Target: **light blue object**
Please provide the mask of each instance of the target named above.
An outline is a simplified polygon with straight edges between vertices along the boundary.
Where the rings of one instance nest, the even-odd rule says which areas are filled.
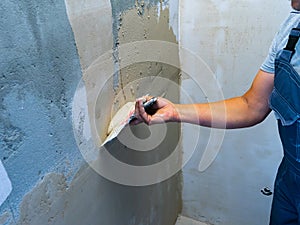
[[[10,179],[9,179],[6,171],[1,161],[0,162],[0,195],[0,206],[2,205],[7,198],[11,192],[12,191],[12,187]]]

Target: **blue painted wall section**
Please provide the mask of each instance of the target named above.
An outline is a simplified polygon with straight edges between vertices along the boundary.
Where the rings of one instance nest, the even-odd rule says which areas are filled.
[[[18,207],[24,195],[33,188],[36,184],[47,173],[53,172],[62,173],[70,179],[83,162],[83,160],[74,140],[71,119],[71,103],[77,85],[81,77],[81,69],[73,35],[67,16],[64,0],[21,0],[1,0],[0,5],[0,125],[0,157],[12,182],[13,190],[6,202],[0,208],[0,215],[9,210],[16,220],[18,216]]]

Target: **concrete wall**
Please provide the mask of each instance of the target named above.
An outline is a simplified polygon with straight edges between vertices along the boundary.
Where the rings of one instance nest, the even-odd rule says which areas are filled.
[[[181,127],[173,123],[167,126],[148,128],[142,125],[125,131],[138,137],[141,143],[153,134],[163,137],[161,142],[149,151],[136,151],[135,146],[130,148],[119,140],[99,152],[99,147],[105,138],[109,121],[125,103],[145,94],[162,95],[174,101],[197,102],[235,96],[247,90],[254,76],[267,53],[269,45],[279,25],[289,10],[288,2],[257,1],[184,0],[178,1],[99,0],[83,1],[76,0],[56,1],[4,1],[0,3],[1,14],[0,65],[1,69],[0,84],[0,157],[5,169],[1,171],[0,178],[7,180],[6,193],[11,193],[0,207],[0,224],[155,224],[173,224],[181,208],[181,173],[177,171],[184,163],[183,176],[183,215],[214,224],[267,224],[271,198],[261,195],[260,190],[266,186],[272,187],[276,169],[281,156],[281,149],[276,130],[275,119],[271,116],[262,124],[249,129],[221,132],[190,125],[182,125],[183,135],[179,135]],[[117,164],[111,164],[109,155],[117,159]],[[11,192],[9,182],[13,185]]]
[[[168,3],[160,3],[156,1],[66,1],[1,1],[1,37],[0,46],[1,50],[0,127],[1,159],[12,184],[12,192],[0,208],[0,224],[99,224],[103,225],[118,224],[174,224],[181,207],[181,173],[174,173],[167,179],[158,179],[160,174],[156,172],[157,181],[141,185],[126,185],[108,179],[96,170],[96,166],[108,165],[106,170],[110,170],[111,165],[94,162],[95,168],[87,159],[84,150],[94,161],[99,156],[101,161],[103,152],[97,148],[103,139],[111,116],[126,102],[144,94],[143,81],[130,90],[130,94],[124,96],[123,88],[141,76],[148,82],[150,77],[157,76],[168,80],[170,75],[177,85],[167,93],[175,100],[179,99],[178,79],[179,75],[178,67],[170,66],[163,62],[151,62],[137,61],[134,65],[122,64],[121,59],[122,55],[119,45],[146,38],[175,42],[175,37],[168,23]],[[162,151],[167,148],[168,155],[173,148],[168,141],[175,136],[178,144],[180,127],[177,125],[169,126],[164,143],[154,151],[142,157],[127,149],[114,154],[115,157],[135,166],[154,163],[167,157]],[[111,73],[105,74],[106,70],[96,73],[94,69],[101,69],[101,65],[97,64],[103,55]],[[122,30],[129,35],[124,39],[119,27],[121,19],[126,26]],[[95,87],[102,91],[95,93],[91,81],[103,85]],[[125,146],[117,143],[117,147],[109,150],[113,153]],[[90,122],[96,120],[90,116],[95,115],[99,123],[91,127]],[[148,132],[147,127],[141,127],[135,133]],[[160,32],[156,34],[151,31],[152,26],[156,27]],[[96,111],[91,112],[90,104],[96,104]],[[173,57],[178,61],[178,47]],[[132,30],[138,24],[141,29],[137,31]],[[178,153],[177,164],[181,165],[180,157]]]
[[[219,138],[213,141],[212,130],[189,125],[183,125],[184,134],[183,146],[185,155],[194,154],[183,170],[183,215],[212,224],[228,224],[235,225],[244,224],[255,225],[268,224],[271,198],[261,194],[260,190],[268,185],[272,190],[275,174],[282,155],[281,145],[278,138],[275,117],[271,115],[263,123],[252,128],[247,129],[227,131],[223,134],[218,134]],[[182,90],[188,92],[190,99],[183,96],[182,101],[204,102],[214,100],[221,94],[226,98],[240,95],[246,91],[268,52],[269,45],[279,26],[290,10],[290,2],[258,1],[254,0],[242,1],[226,1],[212,0],[208,1],[188,0],[182,0],[180,6],[180,58],[182,65],[182,70],[190,72],[182,82]],[[199,162],[208,161],[208,168],[201,172],[199,170]],[[186,60],[187,50],[196,60]],[[217,153],[215,160],[210,161],[207,159],[213,159]],[[216,144],[208,147],[211,142]],[[192,142],[198,138],[199,142]],[[204,152],[209,153],[204,156]]]

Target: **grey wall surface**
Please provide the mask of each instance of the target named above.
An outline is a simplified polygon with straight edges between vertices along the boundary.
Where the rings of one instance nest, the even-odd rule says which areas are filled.
[[[268,224],[272,197],[263,195],[260,190],[267,186],[272,189],[277,168],[282,156],[282,149],[277,130],[275,117],[272,112],[269,117],[261,124],[247,129],[226,130],[221,146],[217,149],[206,147],[213,130],[205,128],[197,130],[195,126],[184,126],[183,150],[188,152],[193,150],[193,156],[183,169],[183,215],[211,224],[250,225],[257,225]],[[275,2],[271,0],[263,1],[250,0],[242,1],[230,0],[226,1],[218,0],[201,1],[197,0],[182,0],[180,7],[180,37],[182,47],[191,51],[201,60],[198,64],[186,60],[184,67],[197,68],[194,77],[204,78],[211,75],[215,77],[214,83],[218,83],[225,99],[241,95],[250,87],[252,81],[268,53],[269,46],[280,25],[291,9],[289,1],[283,1]],[[182,90],[187,90],[194,102],[200,102],[211,101],[210,96],[201,92],[214,86],[209,82],[203,82],[198,85],[191,79],[187,79],[182,82]],[[219,153],[211,165],[204,171],[199,171],[199,162],[203,159],[205,150],[214,151],[218,149]],[[191,148],[190,144],[195,131],[199,133],[199,142]],[[202,63],[209,67],[212,73],[203,73],[199,69]],[[210,95],[219,89],[211,89]]]

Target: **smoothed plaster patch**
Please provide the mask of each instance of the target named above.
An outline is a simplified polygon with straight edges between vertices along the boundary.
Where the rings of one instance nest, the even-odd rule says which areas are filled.
[[[123,65],[122,58],[126,54],[119,54],[120,45],[138,40],[144,40],[144,29],[148,30],[147,37],[152,39],[175,43],[176,39],[168,23],[169,14],[166,8],[157,20],[157,1],[145,1],[144,12],[140,14],[138,8],[142,5],[142,1],[125,1],[111,1],[113,23],[111,29],[106,26],[101,26],[102,20],[88,20],[82,15],[89,16],[91,14],[76,12],[77,20],[72,20],[72,13],[68,12],[74,32],[77,45],[79,50],[85,47],[88,51],[90,47],[81,37],[85,35],[83,30],[79,29],[75,22],[81,24],[87,21],[90,28],[99,27],[103,28],[100,38],[110,38],[112,30],[113,40],[111,45],[107,42],[100,42],[91,52],[98,48],[97,57],[91,60],[87,58],[83,51],[79,51],[82,65],[86,65],[83,69],[83,80],[78,86],[78,90],[75,94],[73,111],[74,133],[80,136],[76,139],[80,145],[83,154],[88,154],[87,158],[96,160],[95,166],[104,167],[112,172],[116,171],[104,156],[104,150],[98,150],[95,155],[89,147],[94,147],[106,138],[109,121],[120,108],[129,101],[133,101],[137,97],[143,95],[146,90],[152,91],[152,87],[156,84],[157,79],[150,79],[150,76],[166,78],[177,84],[179,83],[179,68],[155,61],[151,62],[134,62],[130,65]],[[125,183],[110,183],[109,187],[105,185],[99,188],[105,192],[97,202],[105,207],[108,213],[102,210],[104,216],[98,221],[107,220],[111,223],[100,223],[105,225],[116,224],[136,224],[170,225],[174,224],[178,213],[181,208],[181,177],[180,172],[162,182],[157,182],[152,185],[148,184],[144,186],[132,186],[120,185]],[[126,149],[117,142],[111,153],[122,161],[142,165],[158,161],[173,151],[173,145],[179,144],[178,140],[180,129],[178,125],[172,125],[169,134],[161,148],[149,153],[147,157],[139,156],[132,151]],[[179,98],[177,88],[164,88],[169,91],[165,94],[176,102]],[[121,28],[125,25],[127,32],[126,40],[119,37]],[[178,48],[171,54],[178,63]],[[171,170],[172,165],[166,165],[166,171]],[[148,18],[147,11],[153,15]],[[141,77],[144,81],[136,83]],[[137,22],[142,25],[137,29]],[[181,158],[179,155],[178,161],[179,165]],[[119,175],[124,171],[117,171]],[[159,181],[159,174],[155,178]],[[94,137],[94,143],[90,142]],[[129,182],[125,175],[124,179]],[[167,142],[172,139],[176,141]],[[143,179],[147,179],[144,175]]]
[[[26,194],[20,207],[20,211],[21,213],[19,221],[17,224],[45,224],[45,218],[47,218],[49,224],[50,223],[58,218],[62,218],[65,211],[52,212],[54,206],[57,201],[63,197],[64,192],[66,192],[68,185],[67,187],[66,179],[63,175],[59,174],[47,174],[43,179],[30,193]]]
[[[170,181],[146,187],[132,187],[121,185],[111,182],[100,176],[91,168],[87,165],[83,165],[70,183],[66,181],[66,177],[62,174],[54,173],[48,174],[24,197],[20,206],[21,214],[15,225],[59,225],[63,224],[70,225],[81,225],[85,224],[96,225],[110,225],[114,224],[119,225],[125,224],[132,225],[142,224],[165,225],[171,225],[175,223],[176,217],[170,215],[176,215],[178,208],[174,207],[180,199],[180,192],[175,191],[180,180],[179,175],[173,177]],[[165,206],[164,198],[169,198],[168,207]]]

